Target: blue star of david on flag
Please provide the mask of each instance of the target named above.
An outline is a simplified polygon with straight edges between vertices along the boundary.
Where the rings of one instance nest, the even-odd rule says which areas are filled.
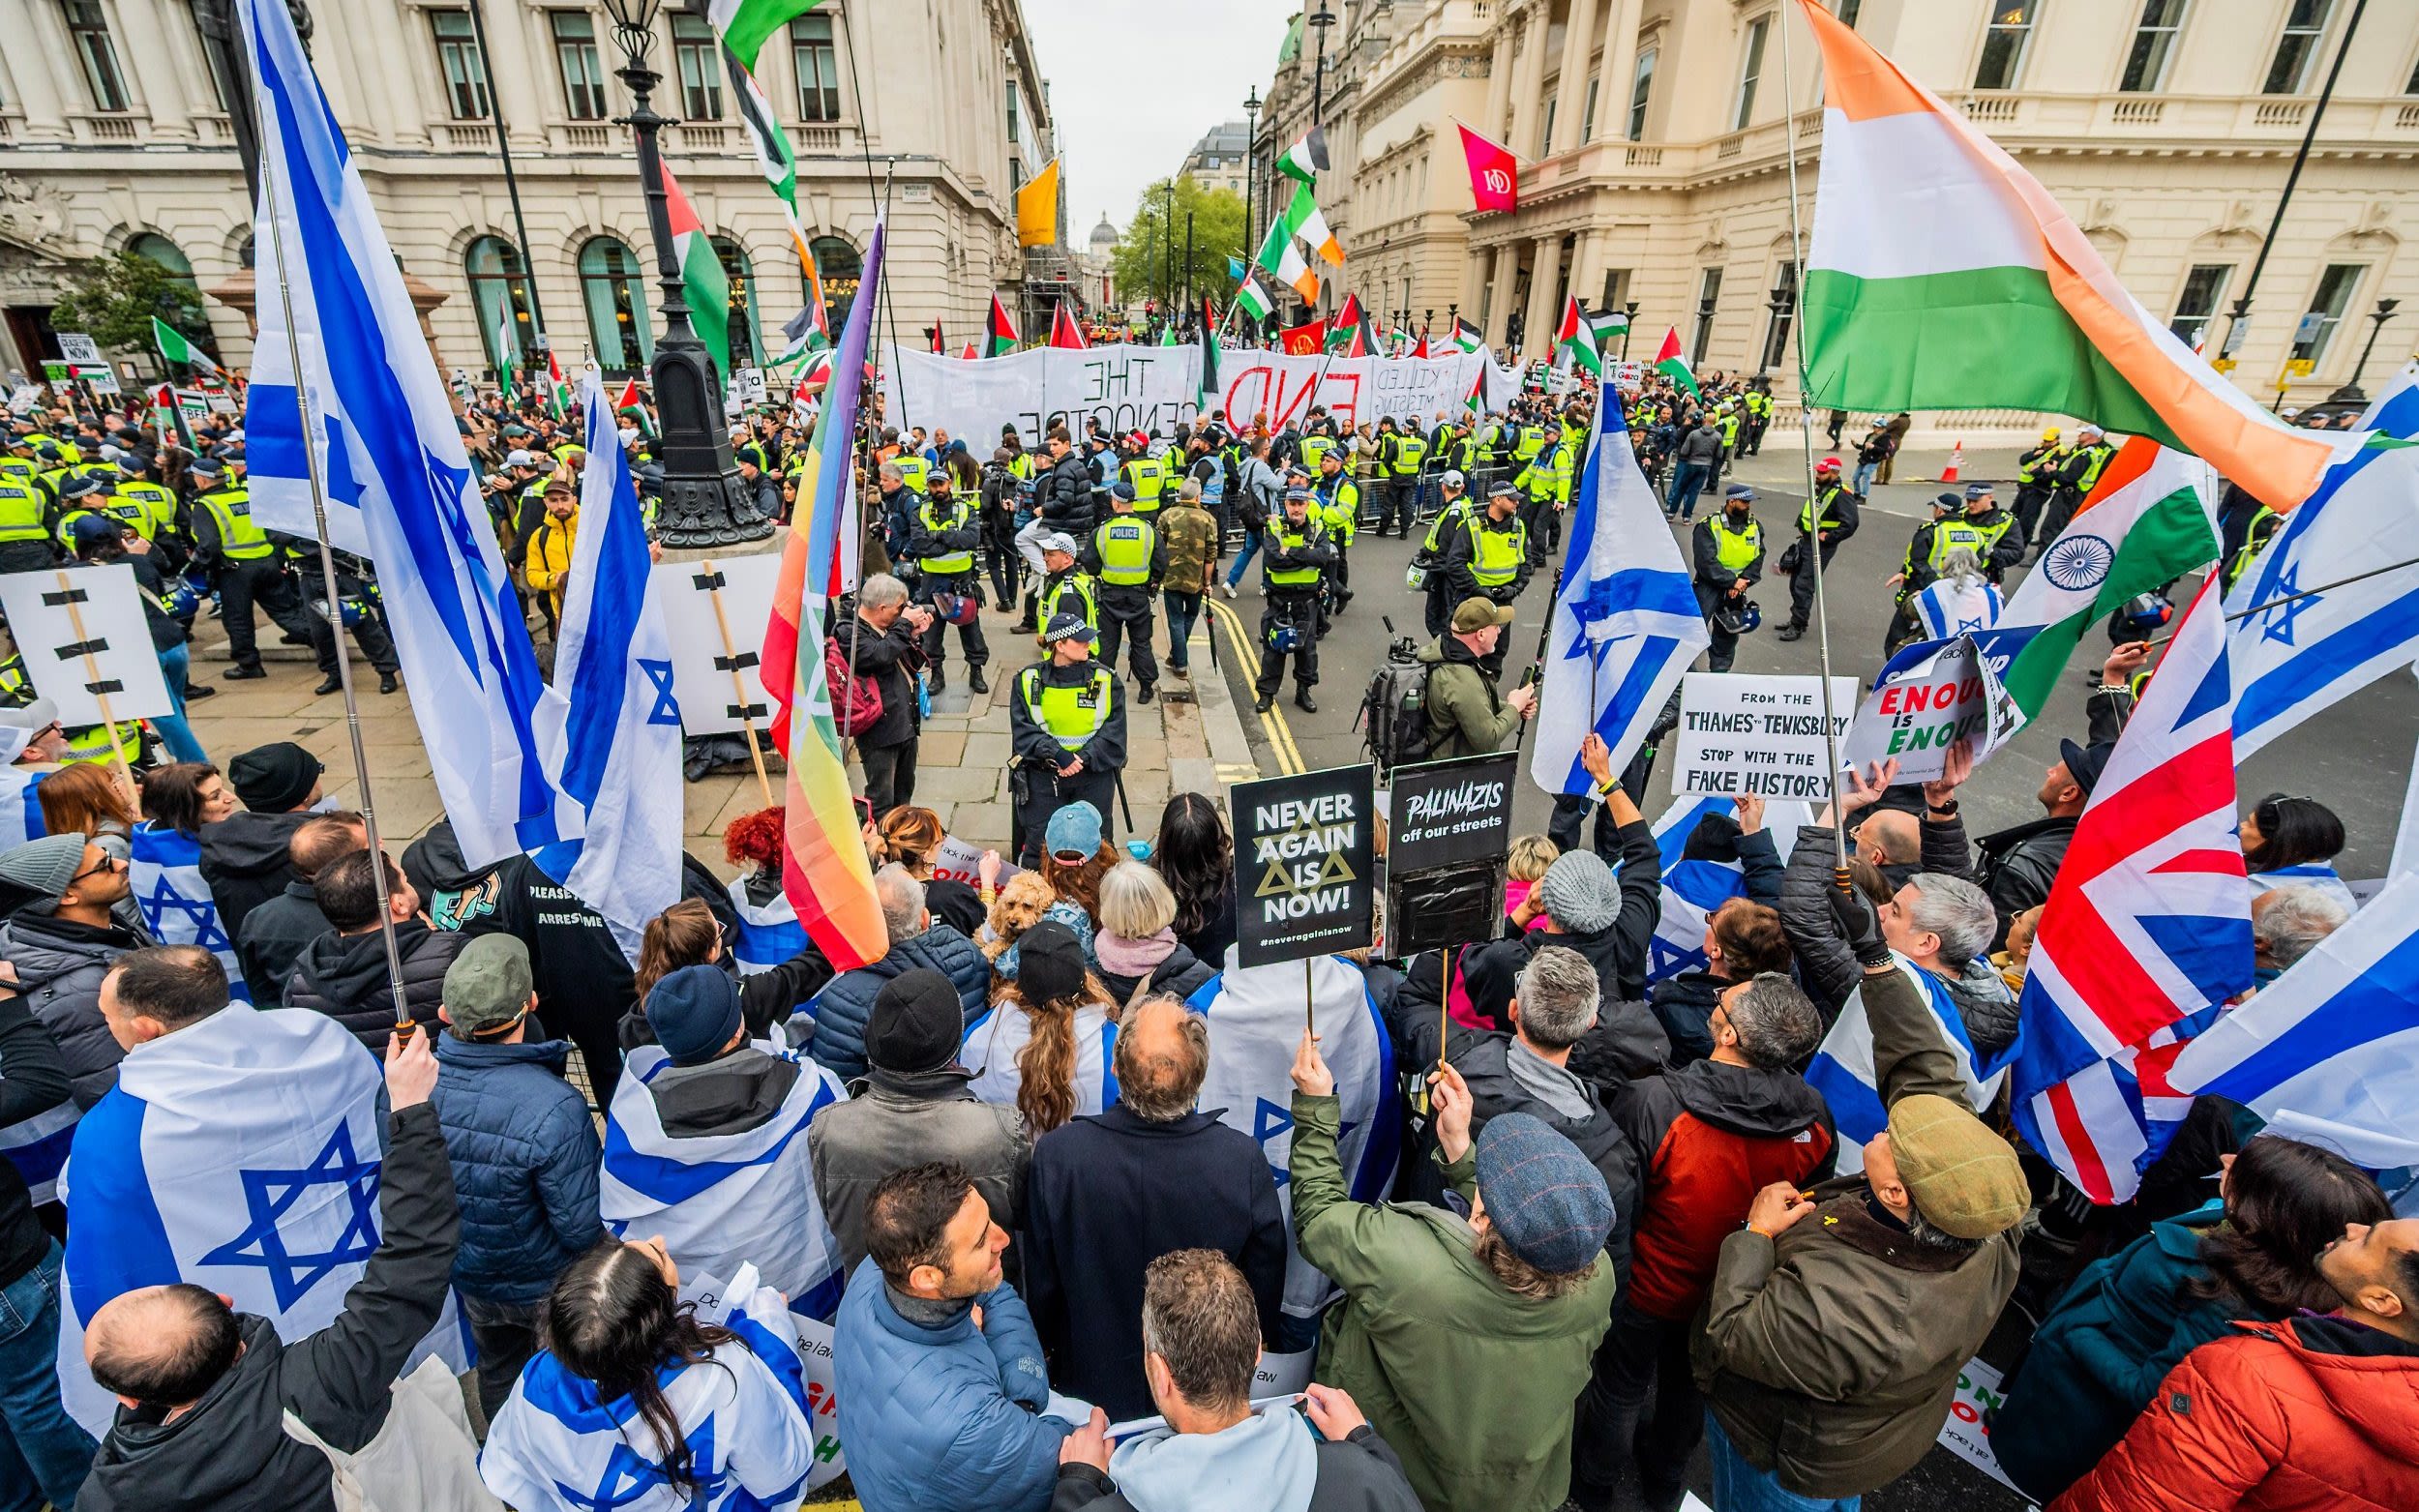
[[[144,917],[147,928],[155,938],[169,938],[163,922],[172,913],[193,925],[193,943],[215,953],[231,951],[234,947],[218,921],[218,911],[212,900],[189,898],[176,891],[164,874],[149,896],[137,896],[136,903]]]
[[[1278,1135],[1290,1135],[1296,1124],[1289,1111],[1264,1099],[1256,1099],[1251,1137],[1265,1149]],[[1290,1182],[1290,1171],[1285,1162],[1272,1160],[1269,1165],[1275,1183],[1280,1189]],[[1359,1124],[1347,1119],[1339,1124],[1337,1142],[1339,1148]]]
[[[201,1257],[204,1264],[260,1266],[268,1273],[280,1312],[289,1309],[317,1283],[341,1269],[367,1260],[378,1245],[376,1203],[380,1173],[378,1161],[357,1158],[348,1125],[339,1122],[319,1154],[305,1168],[239,1171],[248,1211],[248,1226],[239,1235]],[[290,1251],[281,1223],[307,1192],[323,1187],[340,1187],[347,1203],[343,1229],[324,1250]]]
[[[654,660],[642,658],[633,658],[653,689],[653,701],[644,721],[649,726],[678,726],[681,721],[673,688],[672,663],[668,660]]]
[[[646,1500],[653,1490],[671,1484],[665,1468],[638,1454],[624,1442],[613,1444],[594,1491],[583,1493],[556,1479],[555,1488],[567,1505],[596,1512],[610,1512]],[[688,1504],[694,1508],[711,1507],[730,1477],[713,1471],[715,1425],[710,1417],[687,1439],[695,1487]]]
[[[2314,593],[2305,597],[2293,597],[2300,592],[2297,582],[2299,564],[2295,562],[2275,575],[2271,582],[2262,584],[2271,599],[2285,601],[2274,603],[2262,616],[2261,633],[2263,640],[2271,640],[2289,646],[2294,645],[2294,623],[2297,618],[2314,608],[2323,601],[2323,595]]]

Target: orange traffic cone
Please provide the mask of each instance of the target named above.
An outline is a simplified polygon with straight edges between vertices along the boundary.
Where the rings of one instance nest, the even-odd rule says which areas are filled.
[[[1961,437],[1954,446],[1949,463],[1938,481],[1945,483],[1958,483],[1963,460]]]

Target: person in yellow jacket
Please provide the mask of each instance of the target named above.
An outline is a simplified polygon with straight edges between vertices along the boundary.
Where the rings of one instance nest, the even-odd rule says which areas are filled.
[[[571,482],[558,478],[547,484],[544,495],[544,516],[530,538],[524,568],[526,586],[532,594],[545,593],[552,608],[552,622],[559,625],[567,578],[571,567],[579,522],[579,496]]]
[[[1572,446],[1566,443],[1562,425],[1549,421],[1541,428],[1542,445],[1514,481],[1514,485],[1527,498],[1522,513],[1534,560],[1541,561],[1560,548],[1564,515],[1570,501],[1575,469]]]

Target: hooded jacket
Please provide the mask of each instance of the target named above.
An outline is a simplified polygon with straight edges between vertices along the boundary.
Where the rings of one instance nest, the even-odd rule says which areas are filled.
[[[2050,1512],[2188,1512],[2240,1508],[2247,1512],[2337,1512],[2348,1508],[2408,1508],[2419,1503],[2419,1348],[2340,1315],[2307,1315],[2281,1321],[2237,1321],[2237,1332],[2193,1350],[2161,1383],[2148,1408],[2093,1470],[2051,1505]]]
[[[306,810],[270,814],[241,811],[221,821],[203,825],[198,832],[198,869],[216,904],[220,928],[231,938],[239,937],[243,921],[253,908],[283,892],[286,883],[298,878],[287,850],[293,832],[315,815]]]
[[[1084,1464],[1061,1465],[1050,1512],[1225,1512],[1247,1506],[1263,1512],[1419,1512],[1420,1504],[1404,1477],[1400,1459],[1366,1423],[1340,1441],[1317,1440],[1298,1411],[1278,1404],[1214,1434],[1153,1433],[1128,1439],[1114,1452],[1107,1474]]]
[[[1802,1185],[1833,1168],[1837,1137],[1821,1095],[1796,1074],[1702,1059],[1669,1072],[1614,1087],[1607,1100],[1613,1120],[1621,1126],[1641,1167],[1643,1195],[1635,1205],[1628,1305],[1652,1317],[1684,1323],[1693,1318],[1712,1284],[1722,1240],[1742,1224],[1756,1193],[1776,1180]]]
[[[382,933],[375,928],[356,934],[323,934],[304,950],[286,983],[282,1000],[284,1007],[314,1011],[335,1019],[374,1053],[382,1055],[397,1020]],[[446,970],[467,940],[458,933],[439,934],[414,918],[396,926],[405,1004],[415,1023],[434,1025]]]
[[[468,1296],[509,1305],[542,1301],[561,1270],[603,1236],[598,1205],[601,1145],[583,1096],[563,1079],[570,1048],[566,1042],[506,1043],[465,1041],[447,1031],[433,1041],[440,1075],[433,1097],[444,1133],[461,1214],[462,1237],[454,1267],[454,1283]]]
[[[235,935],[237,959],[253,1005],[263,1009],[281,1006],[284,988],[301,955],[312,943],[333,928],[317,904],[314,883],[298,878],[287,882],[280,894],[256,905],[245,919],[244,928]]]
[[[102,981],[118,956],[154,943],[148,934],[116,925],[98,928],[42,913],[21,910],[0,925],[0,957],[16,966],[18,992],[56,1040],[74,1084],[74,1098],[78,1109],[89,1109],[115,1084],[117,1067],[125,1052],[107,1027],[97,1003]]]
[[[267,1318],[237,1314],[244,1350],[189,1412],[162,1425],[122,1407],[76,1501],[87,1512],[334,1512],[333,1468],[326,1455],[285,1432],[288,1411],[342,1453],[358,1453],[385,1427],[393,1383],[410,1353],[439,1319],[459,1235],[455,1193],[434,1108],[423,1103],[391,1113],[379,1192],[381,1241],[329,1326],[292,1343],[283,1342]]]
[[[875,1067],[850,1100],[825,1107],[810,1123],[807,1134],[816,1191],[837,1241],[843,1271],[851,1271],[867,1257],[864,1209],[875,1185],[899,1170],[930,1161],[952,1160],[963,1166],[991,1209],[993,1221],[1013,1233],[1023,1223],[1025,1182],[1032,1152],[1016,1109],[982,1103],[966,1088],[971,1073],[954,1065],[931,1072],[902,1074]]]
[[[812,1048],[813,1058],[846,1082],[866,1075],[867,1068],[864,1035],[876,997],[882,987],[904,971],[920,967],[941,971],[957,991],[965,1020],[970,1023],[986,1009],[991,975],[990,963],[968,937],[946,925],[936,924],[921,933],[892,944],[881,959],[833,977],[813,999],[810,1009],[815,1021]]]

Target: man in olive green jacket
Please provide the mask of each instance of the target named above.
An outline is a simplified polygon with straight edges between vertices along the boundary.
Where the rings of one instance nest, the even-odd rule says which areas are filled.
[[[1418,659],[1429,667],[1423,701],[1431,745],[1426,759],[1436,760],[1494,752],[1535,713],[1538,692],[1535,686],[1520,687],[1508,697],[1498,696],[1494,682],[1502,667],[1501,640],[1515,612],[1513,608],[1472,595],[1454,608],[1448,631],[1419,651]]]
[[[1746,1228],[1723,1240],[1702,1330],[1693,1344],[1694,1374],[1709,1408],[1717,1506],[1755,1504],[1743,1480],[1777,1486],[1801,1497],[1830,1499],[1862,1496],[1909,1470],[1926,1454],[1946,1419],[1959,1374],[1997,1319],[2017,1280],[2017,1225],[2028,1207],[2028,1186],[2012,1148],[1968,1110],[1956,1058],[1921,989],[1892,957],[1869,901],[1842,884],[1826,897],[1863,969],[1862,993],[1870,1023],[1877,1082],[1889,1126],[1865,1146],[1861,1174],[1825,1183],[1808,1200],[1782,1182],[1758,1193]]]
[[[1421,1203],[1362,1204],[1352,1201],[1336,1148],[1341,1107],[1313,1037],[1306,1032],[1295,1064],[1290,1176],[1294,1225],[1301,1256],[1343,1289],[1344,1298],[1327,1313],[1314,1379],[1348,1392],[1391,1448],[1427,1512],[1554,1512],[1568,1493],[1573,1402],[1589,1379],[1594,1350],[1608,1327],[1616,1277],[1602,1250],[1615,1215],[1602,1177],[1570,1141],[1528,1113],[1502,1113],[1471,1140],[1472,1096],[1457,1072],[1443,1066],[1433,1081],[1439,1156],[1446,1179],[1470,1206],[1471,1218]]]

